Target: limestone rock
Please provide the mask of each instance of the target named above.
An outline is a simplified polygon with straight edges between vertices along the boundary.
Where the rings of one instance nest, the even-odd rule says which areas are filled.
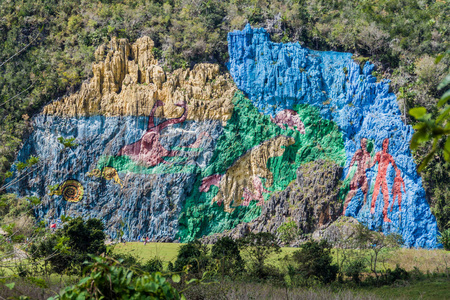
[[[325,239],[329,242],[334,245],[346,247],[345,242],[347,241],[355,235],[357,230],[356,226],[360,223],[356,219],[352,217],[341,216],[327,227],[323,229],[318,229],[312,234],[312,238],[318,240]]]
[[[352,217],[374,230],[380,228],[384,234],[401,233],[407,246],[433,248],[438,247],[436,221],[430,210],[409,146],[413,130],[411,126],[404,124],[394,94],[389,93],[388,81],[378,82],[372,74],[374,66],[367,62],[363,69],[351,59],[351,53],[324,52],[307,49],[296,43],[273,43],[265,29],[252,29],[249,24],[244,30],[228,34],[230,61],[228,65],[234,84],[228,74],[220,74],[219,66],[211,64],[198,64],[191,70],[178,69],[172,72],[165,72],[152,55],[153,42],[146,36],[131,44],[122,39],[115,39],[97,50],[92,79],[84,84],[77,93],[48,105],[41,114],[32,118],[34,130],[19,152],[17,160],[25,162],[31,155],[40,157],[40,162],[32,168],[19,171],[14,167],[8,190],[23,196],[38,195],[43,201],[34,211],[39,220],[54,220],[64,215],[101,218],[108,234],[114,239],[122,234],[124,239],[133,240],[144,235],[153,240],[165,241],[178,240],[185,242],[210,234],[224,234],[239,237],[250,231],[274,231],[286,221],[295,221],[303,231],[316,237],[337,238],[337,227],[329,225],[339,216],[343,199],[348,196],[345,217]],[[49,187],[69,180],[74,180],[83,186],[83,198],[77,202],[70,202],[61,195],[49,195]],[[58,141],[59,137],[74,138],[79,146],[72,149],[64,148]],[[355,159],[364,147],[366,160]],[[355,176],[355,164],[361,165]],[[206,237],[211,242],[219,236]],[[268,147],[271,142],[285,140]]]
[[[17,176],[23,176],[27,172],[31,172],[26,177],[30,179],[18,181],[9,191],[22,195],[35,195],[40,197],[42,203],[34,208],[36,217],[47,222],[55,222],[62,215],[87,218],[99,218],[104,222],[106,234],[113,239],[118,238],[120,231],[124,233],[123,238],[127,240],[135,240],[140,236],[147,236],[153,241],[173,241],[178,231],[178,219],[184,204],[186,195],[192,190],[193,183],[201,167],[209,163],[214,150],[215,142],[221,134],[221,122],[217,120],[199,122],[189,121],[166,128],[159,138],[164,147],[168,149],[190,145],[202,132],[208,132],[209,137],[202,140],[198,151],[180,151],[176,161],[150,168],[135,164],[131,161],[114,156],[124,144],[139,139],[146,128],[146,117],[109,117],[99,116],[84,118],[66,118],[54,116],[38,115],[33,120],[34,130],[19,153],[18,160],[24,161],[31,155],[41,157],[40,162],[31,170],[16,171]],[[52,193],[48,187],[58,185],[63,187],[66,181],[76,181],[82,185],[82,200],[70,203],[63,193]],[[80,145],[75,148],[65,148],[57,141],[60,136],[73,136]],[[107,164],[117,158],[118,163]]]
[[[289,221],[294,221],[302,231],[306,234],[325,229],[334,221],[338,218],[341,212],[342,204],[338,197],[339,189],[340,185],[339,180],[342,173],[342,168],[335,163],[323,160],[318,160],[302,165],[297,172],[297,179],[288,186],[284,191],[273,194],[263,207],[260,216],[251,222],[240,224],[235,228],[226,232],[209,236],[203,238],[204,242],[213,243],[221,236],[229,236],[236,239],[243,236],[250,231],[255,233],[260,232],[270,232],[276,235],[278,227]]]
[[[159,100],[166,104],[158,111],[157,116],[167,118],[176,118],[183,112],[174,104],[186,101],[188,109],[187,120],[214,120],[227,121],[231,116],[233,108],[231,100],[236,90],[235,86],[228,74],[220,74],[218,65],[205,63],[196,65],[192,70],[178,69],[168,74],[164,71],[152,54],[154,43],[149,37],[142,37],[133,44],[128,43],[126,39],[112,39],[108,46],[104,45],[100,46],[94,54],[98,62],[93,64],[93,76],[91,80],[82,84],[80,91],[61,100],[53,102],[44,108],[43,114],[70,117],[93,116],[97,115],[112,116],[148,116],[154,104]]]
[[[238,88],[246,94],[260,112],[275,117],[278,113],[306,104],[318,108],[323,118],[335,121],[343,137],[346,155],[343,179],[349,175],[348,181],[344,180],[343,190],[353,187],[345,214],[352,217],[365,224],[372,230],[382,230],[383,234],[396,233],[402,234],[406,246],[434,248],[438,246],[437,240],[438,230],[436,221],[426,200],[421,178],[416,171],[416,165],[410,151],[409,145],[414,131],[412,127],[403,122],[395,94],[389,92],[389,81],[385,80],[378,82],[372,74],[375,66],[367,62],[362,69],[352,58],[351,53],[327,52],[310,50],[297,43],[277,43],[270,41],[270,36],[263,28],[253,29],[248,24],[243,30],[231,32],[228,36],[228,46],[230,57],[229,70]],[[364,139],[371,142],[373,146],[368,151],[372,157],[371,163],[359,175],[353,176],[355,165],[349,166],[352,159],[360,148],[360,142]],[[360,188],[364,185],[369,186],[366,193]],[[375,158],[383,156],[383,160]]]
[[[281,156],[285,151],[285,147],[296,143],[293,137],[280,136],[266,141],[247,152],[237,160],[233,164],[222,177],[218,183],[219,191],[217,195],[212,199],[211,203],[224,203],[224,211],[231,212],[235,209],[231,207],[232,202],[236,207],[241,205],[248,206],[250,200],[259,200],[261,205],[265,204],[262,195],[262,191],[269,192],[262,187],[261,178],[265,179],[267,187],[272,186],[273,182],[273,175],[267,167],[267,160],[272,157]],[[244,203],[241,202],[244,197]]]

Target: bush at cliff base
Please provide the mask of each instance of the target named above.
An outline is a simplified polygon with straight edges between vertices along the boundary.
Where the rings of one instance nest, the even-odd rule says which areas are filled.
[[[53,234],[47,236],[42,240],[33,244],[30,248],[31,258],[34,261],[39,261],[46,258],[50,263],[52,270],[57,273],[62,274],[67,272],[72,273],[81,274],[80,267],[84,261],[90,261],[89,255],[99,255],[106,252],[104,226],[102,222],[98,219],[92,218],[84,221],[80,216],[69,221],[64,227],[59,229]]]
[[[450,251],[450,229],[447,229],[441,232],[441,236],[439,236],[439,242],[442,243],[443,246],[445,250]]]

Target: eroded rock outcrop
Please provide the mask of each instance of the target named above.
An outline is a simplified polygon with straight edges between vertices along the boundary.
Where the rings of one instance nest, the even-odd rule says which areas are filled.
[[[156,117],[176,118],[184,112],[174,104],[185,102],[188,108],[187,120],[216,120],[227,121],[231,116],[233,107],[231,101],[233,95],[236,89],[228,74],[220,74],[219,65],[203,63],[195,65],[193,69],[178,69],[172,72],[165,72],[152,54],[154,43],[149,37],[142,37],[133,44],[124,39],[112,39],[109,45],[101,45],[94,54],[98,62],[93,64],[93,76],[89,82],[83,83],[79,92],[47,105],[42,114],[70,117],[93,116],[97,115],[110,116],[147,116],[158,99],[166,104],[156,112]]]
[[[240,224],[234,229],[222,233],[209,236],[203,238],[204,242],[213,243],[219,238],[223,236],[229,236],[235,239],[242,237],[249,232],[270,232],[277,235],[277,228],[287,222],[294,221],[304,234],[314,233],[316,231],[323,230],[339,217],[342,209],[342,202],[339,198],[340,179],[342,174],[342,167],[332,162],[323,160],[318,160],[302,165],[297,171],[297,177],[284,191],[275,193],[270,197],[262,208],[261,215],[254,220],[248,223]]]
[[[121,231],[124,239],[133,240],[140,236],[148,236],[151,240],[173,241],[178,230],[178,219],[185,198],[192,188],[192,183],[200,169],[209,163],[223,126],[233,113],[232,99],[236,89],[229,75],[221,73],[217,64],[199,64],[190,69],[165,72],[152,54],[153,42],[149,37],[142,37],[132,44],[123,39],[114,39],[108,44],[98,48],[95,55],[98,62],[93,65],[93,77],[82,85],[78,92],[46,106],[41,114],[33,118],[34,130],[18,156],[18,160],[26,160],[30,154],[41,158],[40,162],[27,177],[34,179],[17,182],[10,190],[19,194],[39,195],[43,202],[35,211],[39,219],[51,222],[64,215],[101,218],[105,224],[107,234],[115,239]],[[65,148],[57,141],[62,137],[75,139],[77,147]],[[52,186],[65,188],[70,182],[73,188],[65,193],[52,193],[48,188]],[[80,195],[72,202],[71,194]],[[25,173],[16,171],[21,177]]]
[[[264,179],[267,187],[273,186],[273,175],[267,167],[267,163],[270,158],[280,156],[284,153],[286,147],[295,144],[295,139],[290,137],[283,136],[279,136],[275,138],[267,140],[253,148],[235,161],[227,171],[215,185],[219,186],[219,191],[211,202],[220,205],[224,202],[224,211],[231,213],[235,209],[231,207],[232,202],[236,206],[244,205],[248,206],[251,200],[258,200],[260,205],[264,204],[263,192],[270,193],[262,185],[261,179]],[[217,175],[212,175],[215,179]]]

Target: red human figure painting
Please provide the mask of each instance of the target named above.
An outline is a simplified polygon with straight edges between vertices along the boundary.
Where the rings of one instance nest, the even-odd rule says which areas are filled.
[[[346,197],[344,204],[343,215],[345,215],[346,209],[360,187],[364,195],[364,205],[366,201],[369,188],[367,179],[366,174],[366,170],[369,166],[371,157],[369,153],[366,148],[367,142],[367,138],[362,138],[360,142],[361,148],[356,151],[350,163],[349,170],[346,179],[347,179],[350,173],[350,167],[357,163],[357,170],[352,179],[350,183],[350,190]]]
[[[381,186],[381,190],[383,197],[384,202],[383,213],[383,218],[384,222],[392,222],[387,216],[387,212],[389,204],[389,192],[386,180],[386,175],[389,164],[392,164],[398,176],[397,183],[404,182],[400,175],[400,171],[396,165],[394,160],[392,156],[388,153],[389,140],[387,137],[383,142],[382,147],[382,151],[376,153],[374,160],[370,166],[371,169],[378,162],[378,171],[376,179],[373,193],[372,198],[371,209],[371,213],[374,214],[377,197],[379,193]],[[394,186],[395,188],[395,181]]]
[[[401,211],[402,191],[402,186],[403,188],[403,192],[406,192],[406,189],[404,181],[401,176],[401,172],[398,168],[396,171],[396,176],[394,180],[394,184],[392,190],[393,197],[392,204],[390,211],[392,212],[396,197],[398,197],[399,212],[400,211]]]
[[[158,100],[153,107],[150,114],[146,131],[140,139],[134,143],[125,146],[119,150],[118,155],[126,155],[134,160],[145,164],[150,167],[156,166],[161,163],[169,163],[163,159],[166,157],[172,157],[178,155],[179,151],[168,150],[163,147],[159,141],[161,130],[170,125],[185,122],[187,115],[186,103],[179,103],[174,105],[184,108],[184,112],[179,118],[169,119],[157,125],[154,124],[154,117],[157,107],[165,105],[163,102]]]

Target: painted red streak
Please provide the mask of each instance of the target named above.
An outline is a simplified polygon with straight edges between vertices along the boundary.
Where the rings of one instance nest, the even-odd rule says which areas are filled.
[[[192,144],[188,146],[185,147],[188,148],[199,148],[200,145],[202,140],[204,137],[211,138],[211,136],[206,132],[201,132],[198,137],[196,141]]]
[[[220,181],[223,175],[219,174],[215,174],[204,178],[200,187],[199,186],[199,191],[202,192],[208,192],[211,186],[214,185],[218,187],[219,187]]]
[[[287,125],[289,129],[295,130],[295,126],[297,129],[301,134],[305,134],[305,127],[303,123],[298,115],[294,110],[287,109],[278,113],[274,119],[271,115],[271,121],[276,124],[282,129],[286,129],[285,123]]]
[[[356,161],[357,165],[357,170],[352,179],[350,183],[350,190],[346,197],[344,204],[343,215],[345,215],[346,209],[348,205],[357,192],[358,188],[360,188],[364,194],[364,205],[366,201],[369,188],[367,179],[366,174],[366,170],[369,166],[371,157],[369,153],[366,148],[367,139],[363,138],[361,141],[361,148],[356,151],[350,163],[349,171],[351,166],[353,166]]]
[[[401,172],[398,168],[396,171],[396,176],[394,180],[394,184],[392,190],[393,197],[392,204],[390,211],[392,212],[396,197],[398,196],[398,199],[399,211],[401,211],[402,191],[402,187],[403,187],[403,191],[406,192],[406,189],[405,184],[401,176]]]
[[[153,107],[149,117],[148,126],[146,131],[141,139],[132,144],[124,146],[118,153],[118,155],[126,155],[136,161],[141,162],[151,167],[163,163],[169,163],[164,160],[164,157],[172,157],[178,155],[179,151],[166,150],[161,144],[159,140],[161,130],[170,125],[184,122],[186,120],[187,112],[186,103],[174,104],[184,108],[183,114],[180,118],[170,119],[156,126],[154,123],[154,117],[157,107],[165,105],[163,102],[158,100]]]

